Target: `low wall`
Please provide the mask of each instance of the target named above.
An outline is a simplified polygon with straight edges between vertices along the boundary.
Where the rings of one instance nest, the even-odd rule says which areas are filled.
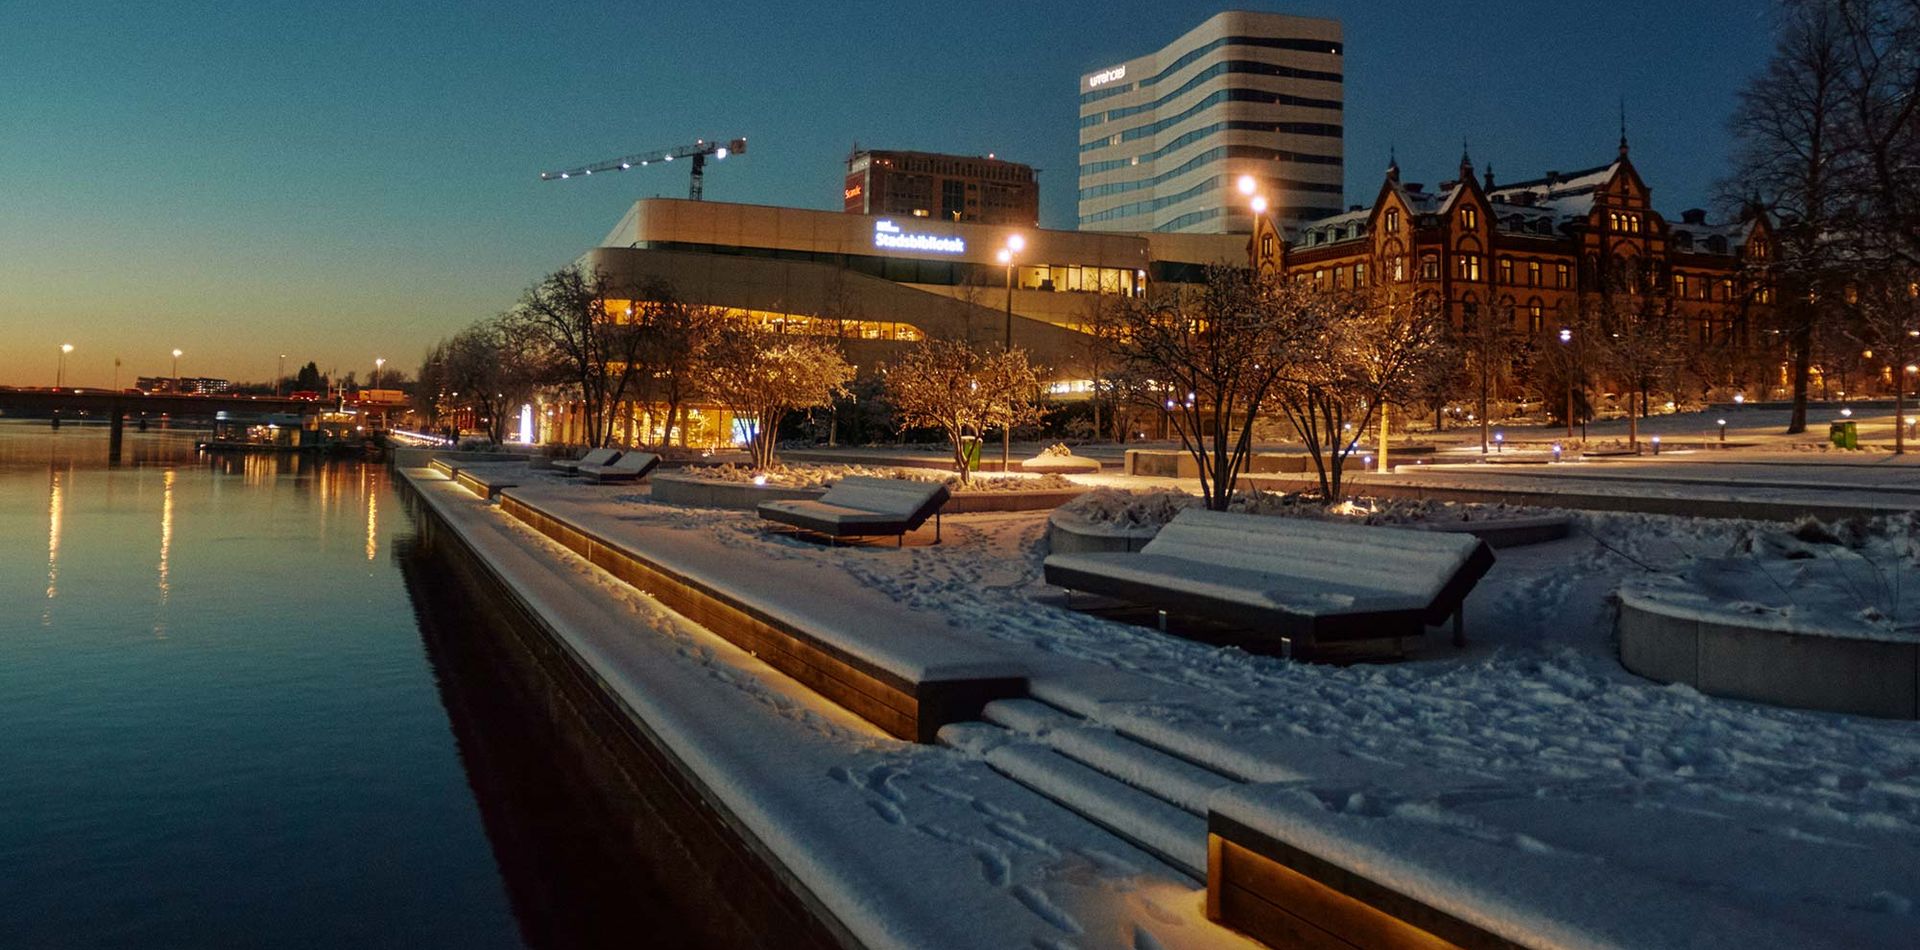
[[[1920,719],[1920,643],[1799,632],[1746,624],[1730,613],[1724,621],[1700,619],[1696,611],[1680,609],[1623,590],[1616,627],[1622,665],[1630,671],[1656,681],[1684,683],[1711,695],[1792,707],[1897,719]]]
[[[1158,529],[1151,527],[1127,529],[1097,528],[1081,525],[1064,524],[1055,517],[1049,515],[1046,534],[1049,553],[1128,553],[1138,551],[1157,534]]]
[[[1179,450],[1147,449],[1129,449],[1125,451],[1124,473],[1130,475],[1153,477],[1198,478],[1198,464],[1190,453]],[[1248,473],[1261,474],[1306,473],[1310,468],[1311,462],[1306,455],[1282,453],[1255,453],[1249,458]]]
[[[764,501],[816,499],[823,495],[827,489],[816,487],[792,487],[700,479],[674,473],[656,472],[650,479],[653,500],[678,505],[751,511]],[[1054,509],[1091,489],[1077,486],[1072,488],[1022,491],[961,492],[953,494],[941,511],[946,515],[989,512],[1029,511]]]
[[[748,482],[732,482],[694,478],[676,473],[656,471],[650,478],[652,500],[676,505],[743,510],[754,510],[761,503],[766,501],[816,499],[825,493],[825,489],[758,485]]]

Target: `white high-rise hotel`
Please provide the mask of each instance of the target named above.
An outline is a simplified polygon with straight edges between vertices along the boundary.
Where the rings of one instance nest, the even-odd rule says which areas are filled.
[[[1241,174],[1254,175],[1271,205],[1270,214],[1283,224],[1330,216],[1343,210],[1343,42],[1339,21],[1233,10],[1216,15],[1156,53],[1104,67],[1080,78],[1079,228],[1104,231],[1250,232],[1251,212],[1233,185]]]

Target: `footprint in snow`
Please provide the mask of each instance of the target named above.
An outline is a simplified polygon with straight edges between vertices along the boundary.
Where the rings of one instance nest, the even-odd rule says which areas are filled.
[[[1071,935],[1078,935],[1084,932],[1083,928],[1073,916],[1052,902],[1044,893],[1029,885],[1021,885],[1014,888],[1012,892],[1017,900],[1031,912],[1059,930]]]
[[[898,788],[895,782],[901,773],[892,767],[883,764],[875,766],[867,772],[864,784],[868,791],[881,795],[897,803],[904,803],[908,797],[905,792]]]
[[[973,853],[979,865],[981,876],[989,885],[996,887],[1005,887],[1009,883],[1011,875],[1011,862],[1002,854],[992,850],[980,849]]]
[[[890,802],[876,800],[868,802],[869,807],[884,820],[891,824],[900,825],[905,823],[905,817],[899,808]]]
[[[1022,848],[1051,857],[1060,857],[1059,851],[1043,838],[999,821],[988,822],[988,830]]]
[[[984,815],[1022,825],[1027,823],[1025,816],[1020,812],[995,805],[985,800],[975,799],[970,802],[974,809]]]

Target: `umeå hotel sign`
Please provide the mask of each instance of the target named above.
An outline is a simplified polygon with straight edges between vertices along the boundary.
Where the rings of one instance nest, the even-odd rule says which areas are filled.
[[[891,250],[920,251],[954,254],[966,253],[966,245],[963,238],[925,233],[904,232],[888,218],[876,221],[873,242],[876,247]]]

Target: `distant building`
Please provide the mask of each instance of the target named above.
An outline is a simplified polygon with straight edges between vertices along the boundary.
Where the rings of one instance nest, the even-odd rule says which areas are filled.
[[[198,377],[139,377],[136,381],[136,387],[150,393],[214,394],[229,392],[233,387],[230,380],[220,378]]]
[[[938,219],[947,222],[1033,227],[1038,224],[1038,185],[1032,166],[986,157],[903,151],[856,150],[849,157],[843,193],[844,209],[850,213]]]
[[[1343,45],[1341,24],[1334,20],[1236,11],[1220,13],[1155,53],[1103,67],[1079,79],[1078,227],[1083,230],[1146,232],[1247,233],[1253,218],[1246,198],[1233,189],[1240,175],[1252,175],[1270,204],[1270,214],[1284,224],[1328,216],[1343,208]]]
[[[1254,239],[1259,267],[1326,290],[1362,289],[1379,284],[1400,284],[1437,295],[1455,325],[1465,328],[1490,317],[1517,334],[1549,337],[1578,322],[1581,308],[1619,298],[1683,322],[1690,346],[1742,347],[1761,342],[1755,335],[1775,302],[1771,268],[1772,230],[1766,215],[1754,213],[1729,222],[1709,222],[1704,211],[1691,208],[1672,221],[1651,208],[1650,188],[1632,164],[1624,135],[1615,161],[1600,166],[1500,184],[1489,167],[1478,179],[1470,159],[1463,154],[1456,177],[1433,188],[1402,180],[1398,163],[1391,163],[1373,204],[1297,226],[1288,241],[1274,224],[1265,221]]]

